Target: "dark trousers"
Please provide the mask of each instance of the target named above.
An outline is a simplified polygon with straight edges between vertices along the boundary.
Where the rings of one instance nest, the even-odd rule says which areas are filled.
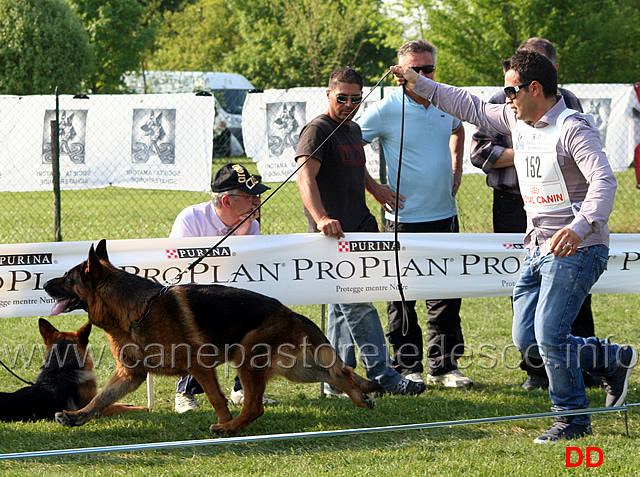
[[[426,300],[428,341],[427,346],[429,375],[441,375],[457,368],[457,360],[464,352],[464,342],[461,328],[460,315],[461,299],[445,299],[441,300]],[[423,347],[422,332],[415,308],[416,301],[406,301],[406,321],[403,320],[404,315],[401,301],[388,302],[388,329],[386,335],[393,351],[392,366],[395,370],[404,375],[423,371]],[[457,216],[437,221],[417,223],[398,223],[398,232],[407,233],[442,232],[458,232],[459,228]],[[392,221],[386,221],[386,232],[394,232],[397,224]]]
[[[493,216],[493,222],[494,232],[499,233],[522,233],[526,232],[526,213],[524,209],[524,204],[521,195],[498,190],[494,189]],[[587,295],[578,314],[573,323],[571,332],[574,336],[589,337],[595,335],[593,317],[591,307],[591,295]],[[546,372],[542,359],[528,357],[520,362],[520,367],[530,375],[546,376]]]

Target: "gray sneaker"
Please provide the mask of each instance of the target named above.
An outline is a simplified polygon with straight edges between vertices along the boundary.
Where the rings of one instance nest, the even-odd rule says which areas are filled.
[[[634,367],[638,361],[638,352],[633,346],[622,346],[617,356],[618,362],[618,366],[615,372],[611,375],[603,378],[604,386],[607,393],[606,402],[606,407],[617,407],[622,405],[625,401],[627,394],[630,375]]]
[[[415,372],[405,375],[406,378],[410,380],[415,382],[419,382],[424,383],[424,380],[421,373],[419,372]]]
[[[590,425],[573,424],[572,417],[567,416],[557,417],[553,425],[543,434],[535,439],[533,443],[542,444],[554,443],[560,440],[567,440],[579,438],[588,435],[592,435],[592,430]]]
[[[442,375],[438,375],[434,376],[430,374],[427,375],[426,383],[432,385],[440,385],[445,387],[454,388],[459,388],[468,387],[473,385],[473,381],[471,378],[467,377],[461,373],[457,368],[451,371]]]
[[[186,393],[176,393],[175,400],[175,406],[174,408],[177,413],[182,413],[196,409],[200,406],[199,405],[196,399],[192,394]]]
[[[413,381],[404,377],[403,377],[401,381],[388,392],[394,395],[418,395],[422,393],[426,390],[426,385],[422,382]]]

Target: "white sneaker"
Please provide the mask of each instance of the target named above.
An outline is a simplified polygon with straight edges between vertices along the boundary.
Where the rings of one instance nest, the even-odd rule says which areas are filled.
[[[175,400],[175,411],[178,413],[182,413],[196,409],[200,406],[199,405],[196,399],[192,394],[186,393],[176,393]]]
[[[244,392],[241,388],[240,390],[232,390],[230,397],[230,402],[235,405],[242,405],[244,401]],[[263,406],[276,405],[277,401],[263,396]]]
[[[328,397],[346,398],[347,399],[350,397],[340,389],[334,386],[327,383],[323,383],[324,394]]]
[[[424,383],[424,380],[421,373],[417,372],[416,372],[406,375],[405,377],[410,380],[416,382]]]
[[[427,375],[426,383],[432,385],[441,385],[445,387],[453,388],[457,388],[468,387],[473,385],[473,380],[463,375],[458,369],[455,369],[443,375],[432,376],[431,373]]]

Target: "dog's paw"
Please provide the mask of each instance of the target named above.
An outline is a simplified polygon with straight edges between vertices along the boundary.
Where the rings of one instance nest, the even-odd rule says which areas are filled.
[[[239,433],[235,430],[230,430],[224,427],[226,426],[222,424],[214,424],[210,426],[210,429],[213,434],[220,435],[234,436],[238,434]]]
[[[59,424],[66,427],[71,427],[80,426],[85,423],[81,415],[75,413],[71,413],[64,411],[55,413],[55,421]]]
[[[363,402],[366,404],[369,409],[372,409],[376,407],[376,400],[372,397],[366,394],[363,394],[362,397]]]

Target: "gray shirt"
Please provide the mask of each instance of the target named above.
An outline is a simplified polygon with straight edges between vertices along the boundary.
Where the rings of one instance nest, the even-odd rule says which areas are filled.
[[[609,231],[607,223],[613,207],[617,183],[605,153],[602,149],[598,130],[589,115],[573,114],[564,121],[557,148],[558,159],[573,208],[547,212],[527,212],[527,229],[524,242],[528,248],[539,246],[543,255],[549,253],[549,243],[552,236],[563,227],[568,227],[582,239],[580,248],[600,244],[609,247]],[[464,121],[503,134],[511,134],[518,120],[509,105],[487,103],[460,88],[442,84],[420,76],[413,92],[429,100],[438,108]],[[555,123],[560,113],[566,109],[564,99],[558,95],[556,104],[532,127],[542,128]]]

